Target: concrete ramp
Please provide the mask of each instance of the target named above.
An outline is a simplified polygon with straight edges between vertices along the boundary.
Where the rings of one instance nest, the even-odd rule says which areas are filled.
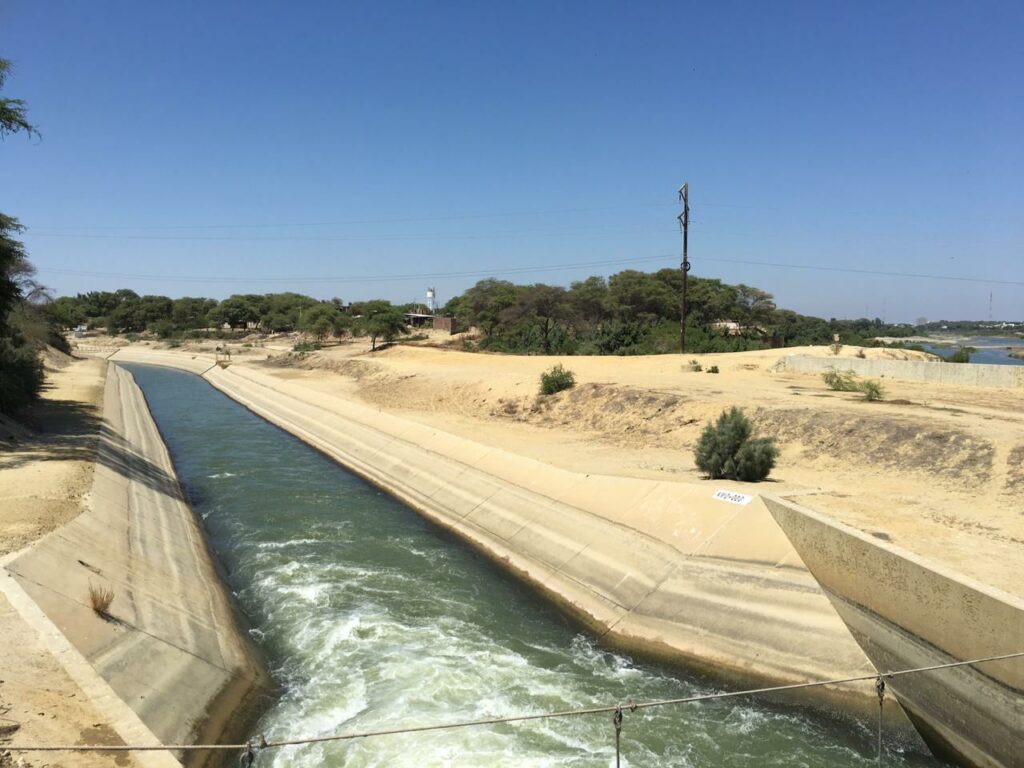
[[[1024,651],[1024,600],[951,571],[796,504],[766,495],[763,500],[878,671],[921,667]],[[933,751],[967,765],[1006,768],[1024,767],[1024,658],[895,677],[889,685]]]
[[[714,497],[716,489],[738,491],[737,486],[681,483],[574,473],[262,373],[246,365],[211,368],[204,377],[230,397],[330,456],[472,544],[540,590],[612,643],[697,667],[740,685],[801,682],[871,673],[871,665],[762,503],[754,498],[740,504]],[[870,685],[806,690],[804,698],[862,712],[874,711]],[[168,364],[173,356],[156,357],[127,350],[119,359]]]
[[[228,736],[240,738],[272,685],[241,625],[206,547],[204,536],[182,494],[170,460],[141,393],[128,372],[111,365],[107,377],[102,428],[93,485],[85,512],[7,563],[6,570],[63,635],[163,744],[185,744]],[[92,611],[89,595],[90,584],[113,589],[115,596],[106,619]],[[223,757],[188,753],[190,765]]]

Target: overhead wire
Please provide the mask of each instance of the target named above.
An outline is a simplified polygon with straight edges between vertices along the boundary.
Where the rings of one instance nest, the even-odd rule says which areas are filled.
[[[88,277],[181,282],[194,282],[246,284],[273,283],[360,283],[452,278],[459,277],[487,277],[505,275],[528,274],[665,261],[679,259],[673,254],[570,263],[453,271],[439,271],[414,273],[335,276],[307,276],[287,275],[264,277],[152,274],[39,267],[37,272]],[[849,267],[839,267],[704,256],[700,262],[738,264],[753,266],[878,276],[963,282],[997,285],[1024,286],[1024,281],[977,277],[877,270]]]
[[[240,744],[162,745],[4,745],[3,749],[13,752],[97,752],[243,750],[251,750],[254,745],[262,749],[287,747],[386,736],[418,733],[549,719],[614,713],[626,709],[633,711],[673,705],[678,705],[784,692],[817,687],[896,678],[907,675],[1009,660],[1024,657],[1024,650],[1014,653],[995,655],[967,660],[857,676],[772,686],[728,692],[720,692],[683,697],[614,704],[586,708],[527,713],[478,719],[331,734],[323,736],[267,740],[261,736],[259,740]]]

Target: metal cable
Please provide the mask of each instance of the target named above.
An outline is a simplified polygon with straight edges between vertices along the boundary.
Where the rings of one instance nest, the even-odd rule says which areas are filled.
[[[640,702],[633,702],[579,709],[544,712],[443,723],[352,732],[314,737],[268,741],[262,735],[250,742],[238,744],[171,745],[5,745],[0,751],[19,752],[52,752],[61,751],[84,752],[179,751],[221,750],[243,751],[255,747],[266,749],[359,739],[373,737],[417,733],[507,723],[620,712],[624,706],[632,711],[665,706],[735,698],[849,683],[890,679],[906,675],[1007,660],[1024,657],[1024,651],[915,668],[843,678],[764,687],[760,688]]]

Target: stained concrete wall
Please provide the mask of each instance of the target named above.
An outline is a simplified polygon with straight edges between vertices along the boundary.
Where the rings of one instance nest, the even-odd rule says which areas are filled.
[[[979,364],[953,364],[941,362],[896,360],[848,357],[816,357],[801,355],[790,355],[782,358],[782,368],[786,371],[802,373],[820,373],[833,369],[841,371],[852,371],[858,375],[971,386],[1015,388],[1024,387],[1024,366],[1014,366]]]
[[[739,506],[712,497],[717,488],[736,488],[573,473],[270,376],[252,367],[209,368],[204,377],[222,392],[376,484],[438,524],[451,530],[553,599],[611,642],[697,667],[742,684],[788,683],[871,673],[871,665],[760,500]],[[805,698],[873,713],[875,707],[871,685],[809,690]],[[179,356],[174,353],[130,348],[113,359],[178,366]],[[204,367],[190,358],[187,366]]]
[[[169,457],[140,390],[126,371],[112,365],[108,372],[97,464],[86,511],[5,564],[8,573],[116,694],[163,744],[184,744],[221,739],[242,739],[265,703],[272,685],[259,657],[247,637],[207,549],[203,534],[182,494]],[[90,584],[112,588],[115,594],[108,619],[100,618],[89,605]],[[187,752],[189,765],[219,763],[224,755]]]
[[[921,667],[1024,651],[1024,600],[946,569],[801,506],[766,495],[764,501],[875,666],[881,671]],[[892,678],[890,686],[931,746],[941,753],[947,751],[970,766],[1024,767],[1024,658]]]

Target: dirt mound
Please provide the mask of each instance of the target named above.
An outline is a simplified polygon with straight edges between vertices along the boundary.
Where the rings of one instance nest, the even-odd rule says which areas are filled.
[[[1006,492],[1017,492],[1024,489],[1024,444],[1017,446],[1010,451],[1007,461],[1007,476],[1005,486]]]
[[[692,439],[691,431],[698,429],[709,408],[706,404],[694,402],[676,393],[592,383],[586,383],[556,395],[500,399],[489,415],[528,422],[549,427],[568,427],[590,430],[618,443],[629,444],[649,441],[656,436],[663,444],[667,442],[682,447]]]
[[[904,472],[925,473],[941,481],[955,481],[958,486],[979,488],[990,482],[993,466],[994,448],[991,442],[977,437],[965,431],[938,426],[928,421],[879,413],[864,416],[847,412],[804,409],[772,409],[758,408],[752,419],[759,433],[774,436],[784,445],[799,447],[801,459],[820,463],[824,457],[851,469],[863,464]]]
[[[72,356],[61,351],[52,346],[46,345],[40,353],[40,358],[43,362],[45,369],[49,371],[61,370],[76,360]]]

